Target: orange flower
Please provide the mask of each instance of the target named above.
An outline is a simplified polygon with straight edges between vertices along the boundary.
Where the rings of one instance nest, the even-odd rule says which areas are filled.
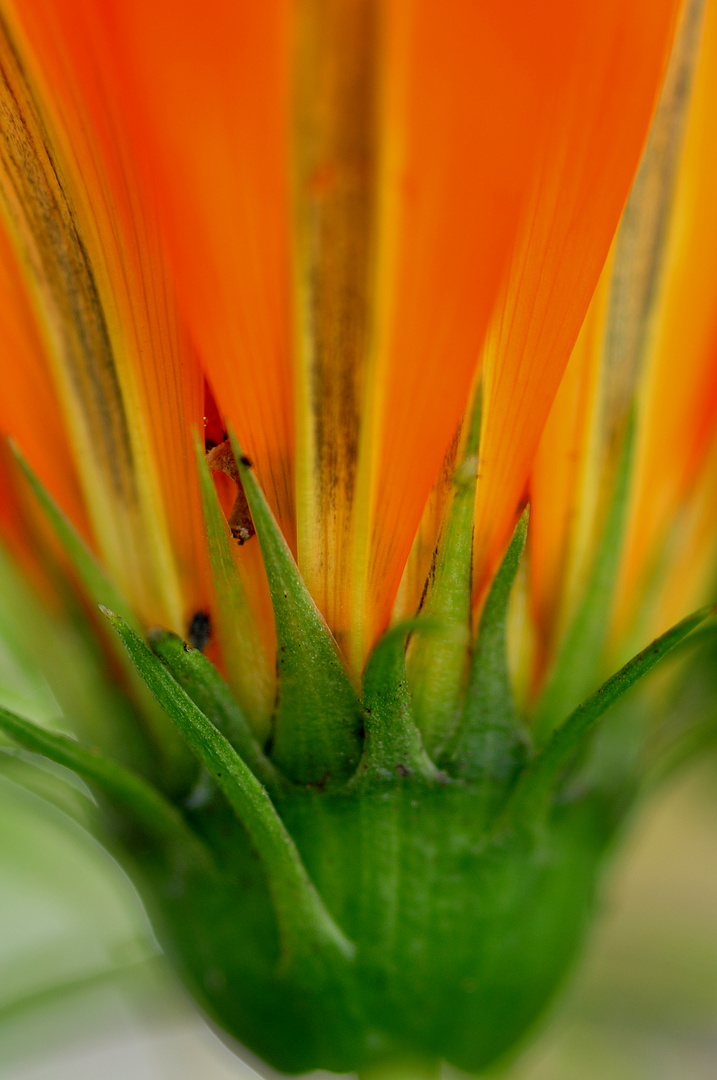
[[[716,556],[717,420],[715,257],[717,2],[710,1],[692,104],[689,91],[701,24],[698,0],[203,0],[0,0],[0,376],[0,538],[32,583],[14,582],[29,613],[24,632],[46,677],[76,691],[63,701],[77,740],[0,707],[1,734],[81,776],[96,794],[113,838],[190,990],[223,1027],[287,1071],[392,1069],[408,1055],[435,1077],[440,1059],[481,1071],[520,1039],[562,978],[580,942],[601,863],[647,763],[700,735],[699,720],[675,725],[660,706],[649,730],[628,697],[602,731],[618,751],[592,753],[597,720],[709,614],[705,609],[664,628],[707,594]],[[653,631],[662,635],[601,685],[605,664]]]
[[[310,590],[355,672],[387,623],[420,518],[484,361],[484,413],[476,519],[475,580],[480,593],[515,523],[542,428],[597,281],[636,167],[668,55],[679,5],[673,0],[511,6],[453,0],[439,8],[425,0],[328,2],[196,3],[27,0],[4,4],[5,136],[2,180],[7,272],[34,313],[18,346],[44,374],[41,396],[29,389],[30,368],[6,352],[4,426],[75,521],[88,513],[93,546],[144,621],[184,631],[193,612],[209,603],[200,510],[192,463],[191,428],[203,422],[202,377],[206,376],[223,418],[239,433]],[[61,416],[70,444],[47,458],[46,436]],[[5,289],[5,320],[18,321],[17,302]],[[256,576],[250,550],[237,556]],[[24,427],[31,392],[34,416]]]

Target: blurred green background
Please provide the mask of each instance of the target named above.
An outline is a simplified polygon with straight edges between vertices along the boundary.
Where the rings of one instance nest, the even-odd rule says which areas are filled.
[[[28,767],[6,746],[0,757],[0,1080],[229,1080],[257,1075],[250,1066],[243,1066],[205,1026],[165,968],[130,882],[100,847],[56,809],[16,784]],[[704,758],[677,775],[636,817],[607,879],[602,910],[582,964],[531,1045],[500,1075],[507,1080],[702,1080],[717,1077],[717,756]],[[34,676],[0,653],[0,693],[9,706],[42,720],[56,711],[52,696]]]

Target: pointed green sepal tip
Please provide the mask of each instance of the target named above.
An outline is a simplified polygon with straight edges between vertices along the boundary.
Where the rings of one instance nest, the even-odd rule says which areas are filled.
[[[334,639],[301,578],[298,568],[254,475],[251,463],[233,439],[238,470],[261,547],[274,611],[277,643],[278,699],[274,722],[271,756],[281,770],[295,782],[328,786],[345,781],[354,772],[361,755],[362,714],[360,705],[341,660]]]
[[[468,684],[459,734],[450,754],[450,774],[465,779],[509,783],[524,763],[531,747],[530,737],[518,715],[509,676],[506,640],[506,629],[510,597],[526,541],[529,513],[527,507],[518,522],[504,558],[490,588],[482,614],[470,668]]]
[[[362,697],[365,715],[365,736],[363,757],[354,781],[395,780],[397,776],[404,777],[417,776],[434,780],[443,778],[427,754],[423,746],[420,732],[414,723],[405,672],[405,648],[407,635],[412,631],[436,635],[442,630],[439,623],[421,617],[400,624],[385,633],[372,652],[364,672]]]
[[[242,577],[235,564],[231,547],[237,540],[232,538],[207,462],[203,446],[195,432],[195,450],[214,599],[213,614],[230,687],[253,728],[267,734],[275,693],[273,666],[263,646],[258,624]]]
[[[179,637],[165,630],[155,629],[148,633],[148,640],[153,651],[166,665],[175,679],[201,711],[229,741],[264,786],[271,791],[279,790],[285,784],[270,760],[266,757],[249,726],[242,710],[216,668],[202,652],[189,646]]]
[[[188,746],[222,792],[237,818],[246,830],[263,865],[274,907],[282,944],[282,969],[305,964],[313,971],[325,971],[353,958],[354,947],[333,920],[311,882],[294,842],[287,831],[266,790],[226,738],[199,709],[158,658],[120,617],[103,607],[103,612],[115,628],[133,662],[151,692],[176,726]]]
[[[426,748],[433,757],[439,758],[459,725],[468,668],[470,637],[473,532],[478,458],[470,453],[458,466],[453,475],[453,488],[446,525],[440,540],[430,585],[421,610],[422,615],[439,619],[452,628],[450,633],[417,635],[412,639],[407,659],[407,675],[412,695],[415,720],[421,731]]]
[[[566,771],[585,742],[592,734],[597,723],[609,708],[658,664],[703,621],[717,611],[717,607],[711,606],[699,610],[673,626],[630,660],[572,712],[554,733],[545,747],[528,766],[515,789],[507,809],[504,821],[508,821],[515,827],[535,828],[543,820]]]

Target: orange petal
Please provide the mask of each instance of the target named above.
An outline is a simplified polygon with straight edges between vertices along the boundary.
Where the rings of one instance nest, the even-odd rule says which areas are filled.
[[[0,372],[0,435],[13,437],[33,469],[56,500],[87,536],[88,526],[71,452],[64,428],[60,404],[52,383],[51,372],[43,342],[39,335],[30,301],[22,282],[20,269],[4,229],[0,226],[0,338],[3,343],[3,360]]]
[[[364,578],[354,613],[355,624],[365,623],[364,650],[369,647],[386,622],[426,501],[466,408],[490,314],[514,243],[516,220],[542,134],[541,111],[561,82],[566,4],[556,0],[548,5],[481,3],[454,0],[438,5],[426,0],[386,4],[380,119],[382,146],[379,262],[377,271],[376,342],[363,454],[368,526],[356,575]]]
[[[699,472],[690,488],[685,494],[678,517],[663,547],[657,577],[649,594],[654,603],[648,604],[647,616],[638,630],[642,641],[656,637],[684,616],[684,612],[693,610],[706,603],[714,602],[714,585],[717,526],[717,425],[713,424],[710,440]]]
[[[98,65],[109,65],[118,75],[122,116],[132,134],[135,157],[164,228],[182,311],[223,415],[228,417],[256,467],[264,489],[290,542],[294,544],[293,437],[294,430],[289,301],[291,272],[288,235],[288,0],[151,0],[110,0],[93,6],[106,32],[95,45]]]
[[[483,5],[454,0],[440,13],[428,0],[336,4],[209,0],[209,8],[190,2],[126,0],[98,5],[112,38],[108,66],[120,55],[126,108],[132,113],[137,149],[165,223],[182,303],[222,410],[236,427],[285,530],[292,542],[294,432],[291,348],[291,279],[294,242],[297,273],[302,274],[301,206],[291,238],[288,187],[293,167],[298,191],[325,201],[332,260],[320,260],[324,337],[330,339],[311,388],[304,379],[311,356],[298,349],[300,398],[312,397],[313,425],[322,421],[319,441],[308,439],[305,410],[300,435],[300,560],[315,594],[338,634],[360,640],[360,628],[369,621],[369,636],[386,619],[422,508],[465,404],[486,322],[510,242],[526,162],[534,152],[541,86],[548,94],[561,80],[552,73],[564,41],[561,17],[570,5],[556,0],[556,23],[536,50],[533,40],[545,17],[526,2],[518,18],[496,2]],[[326,104],[311,88],[342,95],[350,66],[340,64],[326,84],[318,61],[341,35],[322,23],[322,13],[344,26],[352,18],[374,20],[371,43],[348,33],[337,44],[369,65],[355,64],[356,90]],[[317,64],[302,62],[305,21],[314,19],[315,40]],[[336,495],[335,529],[327,519],[327,488]],[[289,150],[297,144],[307,156],[292,163]],[[295,62],[298,98],[291,99],[291,70]],[[346,291],[359,293],[346,319]],[[293,142],[291,124],[309,125]],[[350,148],[354,134],[369,150]],[[331,474],[332,451],[342,460]],[[369,161],[372,122],[375,156]],[[452,377],[441,381],[447,361]],[[355,400],[347,411],[348,386]]]
[[[293,32],[292,166],[296,281],[297,491],[298,562],[308,587],[343,649],[354,652],[357,581],[354,565],[355,530],[365,531],[366,508],[360,501],[359,449],[365,421],[375,298],[379,149],[376,122],[381,18],[378,0],[310,0],[296,5]]]
[[[333,335],[325,334],[323,363],[334,378],[326,399],[326,377],[314,397],[315,446],[298,474],[308,498],[299,502],[301,553],[310,587],[357,668],[387,620],[423,509],[469,397],[488,320],[515,240],[516,219],[530,183],[551,102],[565,87],[572,40],[570,5],[559,0],[542,7],[450,0],[439,7],[425,0],[396,0],[380,5],[363,4],[364,32],[330,37],[323,22],[314,27],[320,57],[331,49],[346,62],[335,67],[336,86],[308,84],[307,97],[318,103],[308,120],[313,137],[329,122],[339,134],[354,122],[363,124],[361,168],[339,154],[347,147],[326,141],[308,173],[314,206],[336,197],[336,176],[360,182],[361,217],[356,200],[333,206],[338,228],[363,230],[360,261],[347,261],[346,318],[333,300]],[[327,254],[318,272],[326,274],[335,263],[337,228],[324,239]],[[353,98],[340,99],[346,69],[358,71]],[[334,113],[322,104],[331,91],[335,94]]]
[[[100,551],[118,583],[144,619],[184,631],[188,617],[205,599],[200,553],[201,528],[189,433],[192,421],[199,427],[202,413],[201,378],[184,333],[178,324],[153,209],[141,202],[113,63],[103,61],[111,52],[111,39],[92,0],[69,4],[59,0],[24,0],[9,8],[10,43],[5,58],[25,127],[8,128],[8,142],[18,150],[25,130],[32,143],[20,165],[7,165],[13,238],[37,299],[37,314],[49,342],[57,382]],[[15,204],[12,200],[12,183],[22,192]],[[22,58],[22,67],[14,62],[14,49]]]
[[[591,451],[595,440],[595,425],[599,418],[596,410],[605,307],[609,282],[609,263],[591,304],[552,406],[534,461],[530,481],[530,583],[532,612],[537,631],[536,678],[540,675],[554,649],[584,582],[585,564],[590,555],[593,518],[598,503]]]
[[[623,625],[642,597],[658,557],[681,512],[681,508],[701,474],[712,445],[717,424],[717,205],[714,194],[717,189],[717,144],[714,135],[717,118],[717,5],[709,2],[676,193],[660,299],[660,316],[654,329],[654,343],[641,400],[642,432],[638,448],[635,491],[620,593],[625,599],[617,619]]]
[[[510,259],[513,267],[488,356],[488,416],[483,447],[485,466],[479,506],[479,548],[489,561],[506,536],[554,393],[591,295],[639,154],[670,38],[678,0],[551,1],[547,4],[462,0],[389,0],[345,5],[375,23],[353,95],[331,101],[336,113],[295,109],[290,74],[294,61],[300,94],[322,82],[319,67],[302,69],[301,31],[295,12],[339,12],[339,5],[211,0],[201,8],[191,0],[115,0],[94,6],[105,33],[92,44],[100,66],[116,73],[133,145],[165,225],[183,310],[221,406],[239,432],[285,531],[292,537],[294,440],[291,287],[292,267],[319,266],[324,290],[322,324],[330,339],[321,361],[322,379],[306,380],[312,348],[296,350],[300,395],[299,497],[300,555],[309,583],[356,666],[386,620],[425,503],[467,401],[487,326]],[[292,237],[288,190],[291,168],[297,168],[300,191],[324,200],[331,239],[346,237],[342,260],[302,261],[301,206]],[[319,136],[318,152],[299,163],[291,154],[296,117]],[[352,119],[367,139],[357,153],[342,143]],[[348,437],[340,430],[346,385],[352,392]],[[345,43],[355,60],[364,46],[358,37]],[[340,266],[334,292],[326,276],[332,265]],[[307,405],[312,409],[313,441],[306,436]],[[342,460],[329,476],[332,447]],[[348,331],[341,310],[358,318]],[[357,294],[342,310],[347,289]]]
[[[549,116],[545,128],[544,154],[520,232],[506,289],[495,315],[485,355],[485,407],[476,524],[476,578],[479,591],[509,535],[548,413],[604,262],[638,162],[666,64],[679,6],[674,0],[607,0],[573,5],[570,48],[565,58],[566,80],[560,95],[546,104]]]
[[[363,255],[361,320],[370,327],[360,380],[351,383],[354,400],[350,445],[357,458],[355,472],[335,470],[332,511],[342,526],[325,528],[324,503],[308,499],[307,578],[356,668],[387,620],[423,509],[466,404],[489,319],[512,254],[511,298],[521,275],[520,310],[512,310],[513,329],[500,344],[502,362],[490,366],[491,407],[482,453],[490,460],[495,439],[500,439],[501,470],[482,484],[493,535],[478,539],[492,551],[507,532],[553,395],[583,317],[636,166],[668,50],[677,4],[672,0],[648,7],[646,0],[604,5],[566,3],[506,5],[453,0],[447,5],[397,1],[382,5],[375,90],[364,66],[363,109],[377,108],[377,147],[367,142],[363,197],[370,200],[372,175],[378,187],[368,254]],[[346,335],[335,334],[330,371],[356,376]],[[338,422],[326,425],[324,449],[328,459],[341,437]],[[628,56],[638,46],[644,59],[637,77]],[[530,210],[516,239],[516,223],[525,204]],[[528,333],[524,324],[531,309],[536,322]],[[324,187],[332,170],[317,173]],[[494,512],[499,495],[506,504]],[[356,35],[345,46],[356,49]]]
[[[567,627],[586,586],[596,542],[601,533],[610,502],[626,425],[640,381],[657,301],[673,194],[701,29],[702,0],[690,0],[685,6],[649,138],[615,240],[542,435],[531,476],[531,590],[540,648],[535,676],[538,680]]]

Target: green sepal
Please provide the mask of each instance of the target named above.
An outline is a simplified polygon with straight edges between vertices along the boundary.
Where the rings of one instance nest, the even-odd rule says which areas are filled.
[[[435,758],[439,757],[458,727],[467,676],[470,637],[473,537],[478,458],[476,452],[480,432],[481,396],[479,391],[473,410],[466,445],[468,451],[454,473],[452,500],[444,533],[441,538],[430,585],[420,614],[438,619],[453,632],[442,634],[418,634],[411,641],[407,659],[407,676],[411,691],[415,721],[421,732],[426,749]]]
[[[359,702],[343,666],[334,640],[304,583],[291,553],[255,478],[249,461],[234,442],[237,465],[262,552],[274,610],[277,645],[278,696],[270,755],[287,777],[298,783],[332,785],[348,779],[356,769],[361,756],[362,711]]]
[[[448,768],[451,774],[464,779],[508,782],[523,765],[530,750],[531,740],[517,713],[509,677],[506,642],[506,628],[510,596],[524,548],[528,523],[527,508],[519,520],[506,553],[489,591],[482,614],[472,658],[459,736],[451,751]]]
[[[214,588],[214,611],[222,653],[231,689],[250,722],[257,731],[267,733],[274,694],[273,679],[257,628],[255,616],[232,556],[229,529],[219,501],[214,483],[207,466],[203,448],[195,435],[195,448],[211,575]]]
[[[87,749],[74,739],[59,733],[48,730],[0,706],[0,730],[24,748],[74,772],[100,793],[125,817],[129,817],[137,823],[150,838],[164,843],[168,841],[183,851],[198,868],[209,870],[212,865],[211,855],[187,824],[178,810],[155,788],[140,776],[94,749]]]
[[[631,412],[625,432],[623,445],[615,475],[614,488],[602,536],[594,560],[589,582],[548,677],[534,714],[532,729],[538,745],[544,744],[554,728],[585,696],[598,681],[611,608],[614,600],[615,586],[622,550],[629,503],[629,496],[635,441],[635,417]]]
[[[332,965],[338,960],[345,962],[353,956],[353,947],[331,917],[309,878],[300,856],[266,790],[228,741],[194,703],[159,660],[132,629],[117,615],[103,608],[104,613],[115,628],[133,662],[151,692],[176,726],[189,748],[214,780],[247,833],[263,866],[279,929],[282,950],[281,967],[284,972],[304,964],[312,973],[327,960]]]
[[[432,632],[435,628],[424,619],[417,618],[400,624],[384,634],[372,652],[364,672],[362,696],[365,716],[365,736],[363,757],[351,786],[361,781],[389,780],[395,782],[397,776],[417,775],[430,779],[440,778],[440,774],[423,747],[421,733],[413,721],[411,701],[406,682],[405,663],[405,646],[407,634],[414,630]]]
[[[216,668],[202,652],[187,645],[177,636],[165,630],[153,630],[148,635],[151,648],[167,666],[175,679],[201,711],[229,741],[254,774],[269,791],[277,791],[284,786],[283,780],[273,764],[263,753],[249,726],[242,710]]]
[[[709,607],[697,611],[672,627],[635,656],[572,712],[565,721],[554,733],[545,747],[528,766],[516,787],[506,810],[505,819],[515,827],[539,827],[565,772],[587,739],[591,736],[597,722],[610,707],[651,670],[677,645],[716,609]]]

